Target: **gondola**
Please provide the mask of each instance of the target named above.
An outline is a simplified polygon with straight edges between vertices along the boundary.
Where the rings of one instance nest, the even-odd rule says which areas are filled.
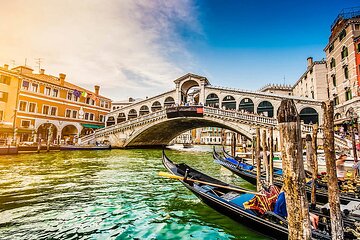
[[[217,163],[228,169],[245,180],[253,184],[256,184],[256,172],[253,166],[242,161],[237,160],[230,155],[224,151],[223,152],[226,157],[222,157],[213,149],[213,157],[216,163]],[[328,194],[327,189],[325,184],[321,183],[317,183],[316,198],[317,202],[322,203],[328,203]],[[355,193],[340,193],[340,200],[341,204],[347,204],[352,201],[360,202],[360,198],[359,193],[353,192]],[[282,178],[282,170],[278,168],[274,168],[274,185],[281,187],[283,183]],[[305,189],[309,200],[311,196],[311,183],[307,183]],[[261,177],[263,181],[265,178],[265,172],[262,172]]]
[[[216,187],[213,185],[219,185],[245,190],[245,189],[230,185],[206,175],[192,168],[185,164],[175,164],[166,156],[163,150],[163,163],[166,169],[171,173],[177,176],[186,178],[180,181],[187,188],[206,204],[221,213],[232,218],[237,221],[261,233],[277,239],[287,239],[288,237],[287,221],[283,218],[270,211],[265,212],[262,216],[253,211],[254,210],[245,209],[243,203],[248,201],[254,197],[254,194],[230,190],[222,187]],[[330,239],[328,232],[323,230],[327,228],[323,226],[324,229],[320,230],[312,230],[312,237],[315,239]],[[194,179],[209,183],[208,184],[191,182],[190,179],[194,180]]]

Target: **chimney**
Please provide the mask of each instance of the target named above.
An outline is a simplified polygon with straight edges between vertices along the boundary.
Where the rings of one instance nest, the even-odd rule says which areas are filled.
[[[40,74],[43,75],[44,75],[45,71],[45,69],[40,69]]]
[[[96,85],[94,87],[95,91],[95,95],[99,95],[99,92],[100,86]]]
[[[63,86],[64,86],[66,74],[60,73],[59,74],[60,85]]]
[[[5,71],[6,70],[8,70],[9,66],[8,64],[4,64]]]
[[[308,68],[312,66],[313,62],[313,58],[312,57],[308,57],[307,60],[307,66]]]

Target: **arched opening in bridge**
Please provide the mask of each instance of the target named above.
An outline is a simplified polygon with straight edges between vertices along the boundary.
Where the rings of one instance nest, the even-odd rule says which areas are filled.
[[[197,82],[193,80],[187,80],[189,81],[185,81],[181,86],[181,99],[182,103],[197,104],[199,103],[199,96],[200,90],[198,82]]]
[[[249,98],[246,98],[242,99],[239,105],[239,111],[243,111],[249,113],[254,113],[254,105],[253,101]]]
[[[162,107],[160,102],[159,101],[155,101],[152,105],[151,110],[153,112],[160,110],[161,110]]]
[[[54,124],[50,123],[44,123],[40,125],[37,130],[37,135],[38,139],[42,142],[46,142],[49,140],[53,144],[56,139],[57,135],[57,128]]]
[[[304,122],[306,124],[313,124],[318,123],[318,114],[315,109],[314,109],[310,107],[307,107],[303,109],[300,111],[299,117],[300,115],[300,120]]]
[[[73,125],[68,125],[64,127],[61,132],[61,138],[64,142],[66,144],[72,144],[76,143],[78,131],[76,127]]]
[[[119,113],[117,117],[117,123],[120,123],[126,121],[126,118],[125,113]]]
[[[268,101],[263,101],[258,105],[257,112],[258,114],[263,115],[269,117],[273,117],[274,115],[274,108],[272,104]]]
[[[212,107],[219,108],[219,97],[214,93],[212,93],[208,95],[206,99],[206,106]]]
[[[140,108],[139,115],[141,116],[149,113],[149,109],[148,106],[144,105]]]
[[[135,109],[131,109],[128,114],[128,120],[132,119],[137,117],[137,111]]]
[[[115,118],[112,116],[108,117],[108,118],[106,122],[106,126],[110,126],[115,124]]]
[[[226,109],[227,110],[236,110],[236,102],[234,97],[230,95],[229,95],[225,97],[224,96],[222,103],[222,108]]]
[[[175,105],[175,102],[173,98],[171,97],[167,97],[164,102],[164,106],[167,107],[169,107]]]
[[[186,102],[192,105],[197,105],[199,104],[199,100],[200,88],[198,86],[194,86],[190,88],[189,88],[187,92],[186,97],[187,101]]]

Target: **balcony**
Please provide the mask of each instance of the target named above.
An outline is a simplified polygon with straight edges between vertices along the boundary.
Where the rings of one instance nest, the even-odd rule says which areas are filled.
[[[348,65],[348,57],[344,57],[341,61],[341,63],[343,67]]]
[[[335,75],[336,69],[335,71],[335,67],[333,67],[329,72],[329,76]]]

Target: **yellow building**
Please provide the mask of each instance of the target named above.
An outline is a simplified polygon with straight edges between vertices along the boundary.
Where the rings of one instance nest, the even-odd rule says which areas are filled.
[[[96,129],[104,126],[105,115],[111,110],[111,99],[99,95],[100,86],[95,86],[94,92],[85,89],[65,81],[66,75],[61,73],[57,77],[45,74],[43,69],[38,73],[33,73],[33,69],[25,66],[16,67],[10,70],[6,64],[0,71],[1,78],[5,83],[0,82],[0,90],[7,99],[0,103],[0,113],[3,112],[1,129],[3,133],[0,137],[4,143],[4,139],[15,136],[15,142],[19,143],[44,142],[72,144],[76,142],[78,137],[88,134]]]

